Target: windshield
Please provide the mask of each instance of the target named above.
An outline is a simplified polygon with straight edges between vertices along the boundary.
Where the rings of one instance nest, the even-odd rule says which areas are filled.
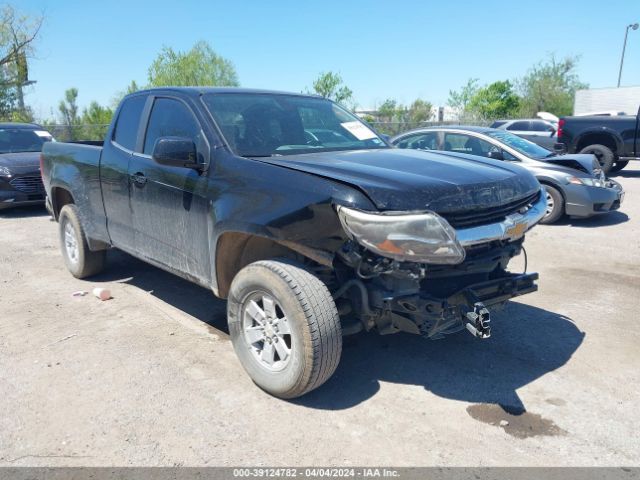
[[[51,134],[43,130],[25,129],[6,129],[0,129],[0,154],[24,152],[38,152],[42,150],[42,146],[45,142],[54,140]]]
[[[320,98],[275,94],[233,93],[217,93],[203,95],[204,102],[223,134],[227,142],[237,155],[247,157],[268,156],[343,150],[356,150],[378,148],[388,148],[384,141],[365,124],[352,114],[330,101]]]
[[[491,131],[486,133],[491,137],[503,143],[529,158],[540,159],[546,158],[555,155],[550,151],[536,144],[514,134],[504,131]]]

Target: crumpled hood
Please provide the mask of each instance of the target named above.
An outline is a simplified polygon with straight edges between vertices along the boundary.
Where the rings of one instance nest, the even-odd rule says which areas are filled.
[[[505,204],[533,194],[541,188],[533,175],[519,166],[499,161],[456,153],[455,158],[445,153],[398,149],[382,149],[339,152],[327,152],[262,158],[258,160],[283,167],[305,172],[349,184],[363,191],[379,209],[393,211],[430,210],[442,213],[464,211],[475,208],[484,209]]]
[[[12,174],[21,174],[33,172],[39,172],[40,168],[40,152],[22,152],[18,153],[8,153],[0,154],[0,166],[6,167],[10,170]]]
[[[559,155],[552,157],[541,159],[539,161],[552,164],[584,171],[588,174],[593,175],[600,172],[600,167],[595,156],[591,154],[567,154],[565,155]],[[599,172],[595,172],[596,169]]]

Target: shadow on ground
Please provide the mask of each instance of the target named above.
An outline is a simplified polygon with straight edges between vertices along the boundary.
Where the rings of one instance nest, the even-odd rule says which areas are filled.
[[[566,364],[583,340],[584,336],[569,318],[526,304],[511,302],[503,309],[494,313],[492,320],[492,336],[489,340],[481,341],[464,332],[435,341],[408,334],[381,336],[375,333],[363,333],[345,338],[341,362],[335,374],[325,385],[293,402],[310,408],[335,410],[349,408],[370,398],[378,392],[381,382],[418,385],[441,397],[473,403],[498,404],[507,412],[518,415],[527,411],[515,390]],[[107,271],[91,280],[124,282],[149,292],[159,299],[187,313],[218,330],[228,334],[226,322],[226,302],[218,299],[209,291],[171,274],[151,266],[124,253],[115,250],[109,252]]]
[[[630,217],[626,213],[619,211],[615,211],[587,218],[576,218],[574,219],[566,217],[550,226],[559,225],[569,225],[581,228],[591,228],[611,226],[618,225],[629,221]]]
[[[623,169],[623,170],[611,174],[611,176],[617,177],[628,178],[640,178],[640,170],[634,169],[635,170],[627,169]]]
[[[103,273],[90,279],[94,282],[120,282],[129,284],[148,292],[159,299],[188,314],[224,333],[228,334],[226,318],[226,301],[218,299],[210,290],[201,287],[177,276],[159,269],[118,250],[109,250],[107,257],[107,267]]]
[[[565,364],[583,341],[584,336],[570,319],[548,311],[512,301],[501,311],[492,316],[492,338],[480,341],[463,332],[435,341],[427,340],[408,334],[381,336],[371,333],[346,338],[341,362],[335,375],[322,387],[295,402],[316,409],[345,409],[360,403],[376,394],[382,382],[418,385],[441,397],[473,403],[499,404],[505,411],[521,414],[527,410],[515,391]]]
[[[14,218],[23,218],[36,217],[47,216],[49,215],[43,204],[42,205],[31,206],[15,207],[8,209],[4,209],[0,210],[0,219],[7,218],[7,219]]]

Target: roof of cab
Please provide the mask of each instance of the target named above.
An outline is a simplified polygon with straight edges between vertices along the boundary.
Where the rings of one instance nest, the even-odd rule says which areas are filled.
[[[131,95],[148,93],[167,92],[176,92],[196,96],[205,94],[226,93],[249,94],[258,94],[281,95],[300,96],[307,97],[322,98],[321,96],[314,94],[309,94],[290,92],[261,89],[256,89],[236,87],[204,87],[198,86],[182,87],[168,86],[166,87],[156,87],[137,91],[130,94]]]

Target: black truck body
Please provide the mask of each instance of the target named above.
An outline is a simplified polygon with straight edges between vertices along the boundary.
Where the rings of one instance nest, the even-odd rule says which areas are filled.
[[[240,89],[210,88],[168,88],[143,91],[125,97],[117,111],[103,146],[56,143],[44,145],[43,178],[51,210],[60,224],[63,255],[71,272],[81,278],[102,269],[104,251],[112,246],[213,290],[217,296],[228,299],[229,329],[239,358],[256,383],[276,396],[294,397],[318,386],[332,374],[340,354],[341,334],[376,328],[381,333],[404,331],[435,338],[466,328],[477,337],[489,337],[487,306],[536,290],[537,273],[512,274],[507,271],[508,261],[521,252],[525,233],[543,217],[546,205],[538,180],[519,166],[488,159],[451,162],[442,154],[394,149],[353,116],[330,101],[310,96]],[[302,310],[281,292],[298,282],[291,297],[300,299],[309,288],[315,289]],[[316,362],[310,361],[306,342],[311,340]],[[186,132],[184,124],[194,124],[193,136]],[[325,326],[328,334],[315,337]]]
[[[626,166],[630,160],[640,160],[640,110],[637,115],[606,116],[602,115],[564,117],[559,120],[557,138],[560,145],[569,153],[590,153],[596,155],[606,173],[620,170]]]

